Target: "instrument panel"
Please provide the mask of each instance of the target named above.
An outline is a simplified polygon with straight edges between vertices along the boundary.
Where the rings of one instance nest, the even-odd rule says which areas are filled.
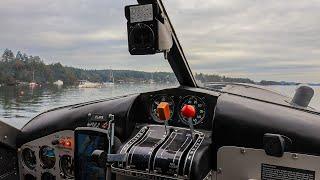
[[[196,125],[200,123],[204,120],[206,113],[206,105],[201,97],[190,95],[183,97],[184,98],[179,97],[180,101],[177,105],[175,103],[173,99],[175,99],[175,96],[171,96],[163,94],[161,95],[155,95],[155,96],[152,100],[151,106],[151,110],[150,114],[153,120],[158,123],[163,123],[158,117],[157,111],[157,107],[161,102],[165,102],[169,103],[170,111],[170,120],[173,120],[173,116],[175,112],[176,109],[179,116],[179,121],[180,121],[185,124],[188,125],[188,119],[184,117],[183,116],[180,111],[183,107],[185,105],[191,105],[195,107],[196,111],[196,116],[192,119],[193,125]],[[177,106],[177,108],[174,107]]]
[[[22,145],[18,152],[19,163],[20,171],[20,179],[42,179],[46,180],[61,179],[74,179],[74,132],[70,130],[62,131],[48,135]]]
[[[212,123],[217,97],[205,93],[190,91],[182,89],[167,89],[165,90],[142,94],[139,104],[144,104],[143,108],[139,107],[141,112],[138,120],[136,121],[151,124],[163,124],[165,123],[158,118],[157,110],[157,106],[162,102],[166,102],[169,104],[170,114],[170,119],[167,123],[171,126],[184,127],[188,127],[190,126],[188,118],[184,117],[181,113],[182,108],[186,105],[190,105],[194,107],[196,111],[196,115],[192,119],[192,125],[199,129],[205,129],[210,130],[212,126]],[[145,115],[145,117],[141,117],[141,113]],[[147,119],[147,122],[142,120]]]

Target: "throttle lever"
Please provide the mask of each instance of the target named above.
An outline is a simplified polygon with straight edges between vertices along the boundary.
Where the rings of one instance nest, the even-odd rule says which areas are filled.
[[[161,102],[157,107],[157,113],[160,120],[164,121],[165,127],[165,131],[166,135],[169,133],[168,128],[167,130],[168,124],[169,119],[170,121],[170,116],[171,112],[170,111],[170,107],[168,102]]]

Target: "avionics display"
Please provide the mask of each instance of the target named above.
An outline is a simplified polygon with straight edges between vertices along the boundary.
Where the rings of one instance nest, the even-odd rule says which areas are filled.
[[[108,146],[108,142],[107,135],[103,132],[100,130],[93,128],[83,128],[80,130],[76,130],[75,133],[75,140],[76,144],[75,151],[75,161],[76,179],[79,180],[105,180],[106,176],[106,173],[104,168],[102,168],[98,167],[96,163],[93,161],[91,156],[94,150],[103,150],[107,151]]]

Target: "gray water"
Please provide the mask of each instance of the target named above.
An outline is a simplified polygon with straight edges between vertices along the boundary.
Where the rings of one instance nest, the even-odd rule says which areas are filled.
[[[28,87],[0,87],[0,119],[18,128],[20,128],[33,117],[42,112],[56,107],[74,104],[83,102],[112,97],[135,93],[151,91],[171,87],[175,87],[178,85],[166,84],[115,84],[117,85],[100,88],[90,88],[84,89],[76,87],[63,87],[59,88],[55,86],[44,87],[40,87],[32,89]],[[293,96],[296,86],[268,86],[268,88],[289,96]],[[316,94],[310,105],[320,110],[320,87],[314,87]]]

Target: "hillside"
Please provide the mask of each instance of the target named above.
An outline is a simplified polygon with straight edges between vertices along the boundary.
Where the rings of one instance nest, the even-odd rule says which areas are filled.
[[[159,83],[171,82],[172,83],[177,82],[174,73],[164,72],[148,72],[128,70],[112,70],[108,69],[104,70],[89,70],[64,66],[60,63],[50,64],[45,64],[39,56],[30,56],[19,51],[15,55],[10,49],[6,49],[0,59],[0,84],[12,85],[23,82],[31,82],[33,79],[33,72],[34,74],[34,79],[37,83],[48,84],[52,83],[58,80],[62,80],[67,85],[76,85],[79,80],[87,80],[93,82],[104,82],[109,81],[113,78],[111,76],[113,73],[113,77],[116,83],[125,82],[148,82],[152,80]],[[201,73],[199,74],[194,74],[197,80],[204,83],[209,82],[233,82],[266,85],[294,85],[299,84],[294,82],[284,82],[268,81],[264,80],[259,82],[255,82],[248,78],[234,78],[210,74],[205,74]]]
[[[12,85],[19,82],[31,82],[33,79],[33,74],[36,82],[45,84],[48,83],[53,83],[54,81],[61,80],[67,85],[73,85],[77,84],[79,80],[88,80],[92,82],[104,82],[109,81],[113,78],[109,77],[113,74],[115,82],[144,82],[148,81],[152,79],[156,82],[176,82],[175,77],[173,73],[163,72],[156,72],[152,73],[139,71],[125,70],[112,70],[108,69],[104,70],[88,70],[77,68],[64,66],[60,63],[50,64],[45,64],[39,56],[29,56],[20,52],[18,52],[16,56],[11,50],[6,49],[1,57],[0,64],[0,84]]]

